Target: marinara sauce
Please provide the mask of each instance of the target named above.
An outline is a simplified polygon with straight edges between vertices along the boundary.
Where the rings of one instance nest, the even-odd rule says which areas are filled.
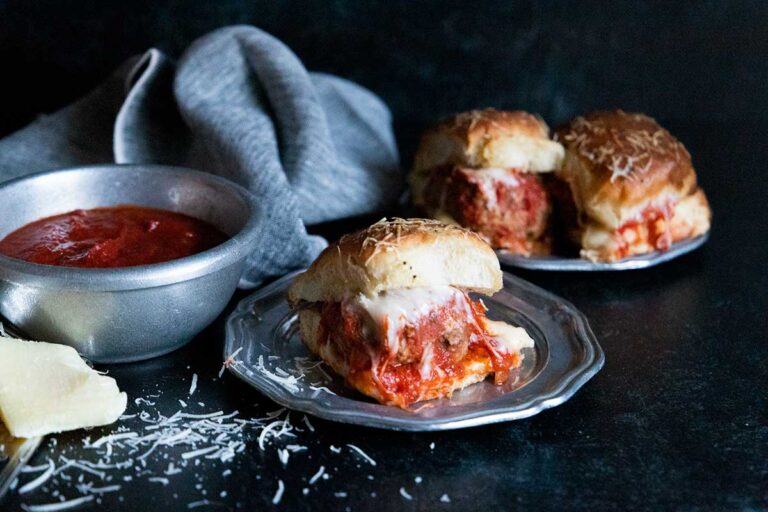
[[[25,225],[0,240],[0,254],[40,264],[71,267],[100,268],[125,267],[163,262],[189,256],[211,248],[225,241],[229,237],[210,224],[186,215],[165,210],[128,205],[79,210],[40,219]]]

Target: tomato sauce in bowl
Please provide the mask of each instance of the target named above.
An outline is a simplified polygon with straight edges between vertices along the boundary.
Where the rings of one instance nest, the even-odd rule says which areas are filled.
[[[129,205],[73,211],[36,220],[12,232],[0,241],[0,254],[34,263],[58,266],[88,268],[109,268],[126,267],[164,262],[197,254],[218,245],[227,240],[228,236],[209,223],[183,214],[166,210]]]

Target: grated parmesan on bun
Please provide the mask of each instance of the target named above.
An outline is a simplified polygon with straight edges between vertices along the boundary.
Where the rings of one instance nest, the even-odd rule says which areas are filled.
[[[492,294],[502,287],[502,276],[497,256],[479,236],[462,228],[427,219],[384,219],[366,229],[345,236],[325,249],[307,271],[297,277],[289,291],[289,301],[293,304],[301,302],[326,302],[337,301],[350,294],[359,293],[371,296],[391,288],[451,286],[464,290]]]

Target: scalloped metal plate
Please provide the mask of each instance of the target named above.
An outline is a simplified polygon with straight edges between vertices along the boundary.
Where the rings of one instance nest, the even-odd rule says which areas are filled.
[[[242,300],[227,320],[224,358],[234,355],[229,370],[272,400],[286,407],[328,420],[379,428],[412,431],[432,431],[456,429],[525,418],[565,402],[603,366],[604,354],[582,313],[565,300],[510,274],[504,273],[504,289],[491,298],[483,297],[490,318],[524,326],[535,340],[535,348],[525,350],[523,363],[504,385],[496,386],[487,381],[472,385],[456,393],[449,399],[438,399],[419,403],[406,410],[379,404],[347,387],[342,380],[310,353],[299,339],[296,316],[288,307],[284,297],[295,273],[286,276]]]
[[[578,258],[566,258],[554,256],[524,256],[514,255],[502,250],[497,250],[496,252],[502,265],[533,270],[562,271],[616,271],[641,269],[651,267],[674,259],[699,248],[709,239],[709,232],[698,237],[674,243],[668,250],[663,252],[659,251],[624,259],[614,262],[593,262],[589,260]]]

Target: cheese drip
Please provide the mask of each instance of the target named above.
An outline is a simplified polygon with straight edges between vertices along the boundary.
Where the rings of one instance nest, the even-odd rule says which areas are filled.
[[[421,318],[437,307],[454,299],[459,300],[465,303],[462,292],[449,286],[440,287],[391,289],[381,293],[374,297],[370,297],[360,294],[353,301],[369,314],[375,325],[380,326],[386,325],[385,342],[391,353],[396,353],[399,349],[399,339],[398,332],[403,325],[414,324]],[[467,314],[471,317],[471,312],[467,303]]]

